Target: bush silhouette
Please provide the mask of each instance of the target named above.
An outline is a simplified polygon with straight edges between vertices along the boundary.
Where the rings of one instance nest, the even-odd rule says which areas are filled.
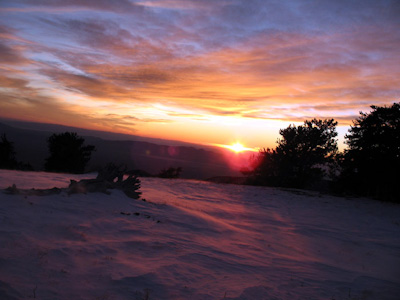
[[[360,112],[360,116],[353,123],[348,133],[345,137],[348,148],[345,152],[342,161],[342,174],[340,178],[340,183],[343,189],[352,191],[362,195],[371,196],[380,199],[400,202],[400,190],[398,182],[398,173],[400,169],[400,103],[395,103],[391,106],[387,107],[370,106],[373,110],[369,113]]]
[[[91,145],[84,146],[84,139],[78,136],[77,133],[66,132],[59,134],[54,134],[48,138],[48,145],[50,156],[46,160],[45,167],[45,171],[74,173],[83,173],[87,164],[90,159],[92,151],[95,151],[95,147]]]
[[[175,168],[173,167],[169,167],[169,168],[161,170],[161,171],[158,175],[158,177],[163,178],[179,178],[181,171],[182,173],[182,168],[180,167]]]

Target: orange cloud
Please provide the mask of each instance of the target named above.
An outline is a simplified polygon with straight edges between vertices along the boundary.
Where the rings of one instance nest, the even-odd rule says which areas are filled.
[[[400,97],[398,82],[400,76],[399,37],[398,6],[391,2],[366,4],[361,7],[353,3],[345,3],[341,14],[336,14],[339,5],[333,1],[320,1],[316,3],[268,2],[261,4],[256,1],[182,1],[178,0],[160,1],[115,1],[112,5],[106,1],[58,1],[36,0],[32,2],[5,0],[0,23],[0,77],[1,115],[17,118],[27,118],[70,125],[72,121],[84,127],[135,133],[209,143],[228,144],[239,137],[255,147],[257,143],[273,143],[277,136],[278,126],[284,127],[291,123],[313,118],[335,118],[343,125],[349,125],[361,110],[366,111],[371,104],[381,105],[391,103]],[[39,14],[39,8],[51,7]]]

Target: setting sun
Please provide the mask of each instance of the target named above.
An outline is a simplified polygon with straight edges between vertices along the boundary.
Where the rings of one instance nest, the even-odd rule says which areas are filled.
[[[228,149],[236,153],[240,153],[246,151],[256,151],[252,148],[248,148],[243,145],[239,142],[237,142],[231,145],[220,145],[220,146]]]
[[[246,149],[243,145],[238,142],[237,142],[231,146],[230,147],[231,150],[237,153],[245,151]]]

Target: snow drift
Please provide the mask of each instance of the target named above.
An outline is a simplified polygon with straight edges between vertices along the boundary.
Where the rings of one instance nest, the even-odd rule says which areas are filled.
[[[366,199],[347,199],[296,190],[288,191],[270,188],[216,184],[198,181],[146,178],[142,180],[142,195],[147,201],[130,199],[119,190],[112,190],[111,196],[99,193],[74,195],[29,196],[0,194],[0,299],[148,299],[152,300],[175,299],[228,299],[233,300],[258,299],[397,299],[400,294],[400,206]],[[0,170],[0,188],[4,189],[14,183],[20,188],[38,188],[67,187],[70,179],[94,178],[95,174],[77,176],[60,174],[8,171]]]

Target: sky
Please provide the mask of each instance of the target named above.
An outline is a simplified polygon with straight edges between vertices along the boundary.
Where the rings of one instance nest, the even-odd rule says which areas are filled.
[[[0,117],[22,120],[50,123],[203,144],[230,145],[238,141],[247,147],[274,147],[279,135],[279,129],[314,118],[333,118],[339,122],[338,130],[341,139],[361,110],[368,113],[370,105],[389,105],[400,100],[400,1],[305,0],[301,1],[241,0],[86,0],[0,0]]]

